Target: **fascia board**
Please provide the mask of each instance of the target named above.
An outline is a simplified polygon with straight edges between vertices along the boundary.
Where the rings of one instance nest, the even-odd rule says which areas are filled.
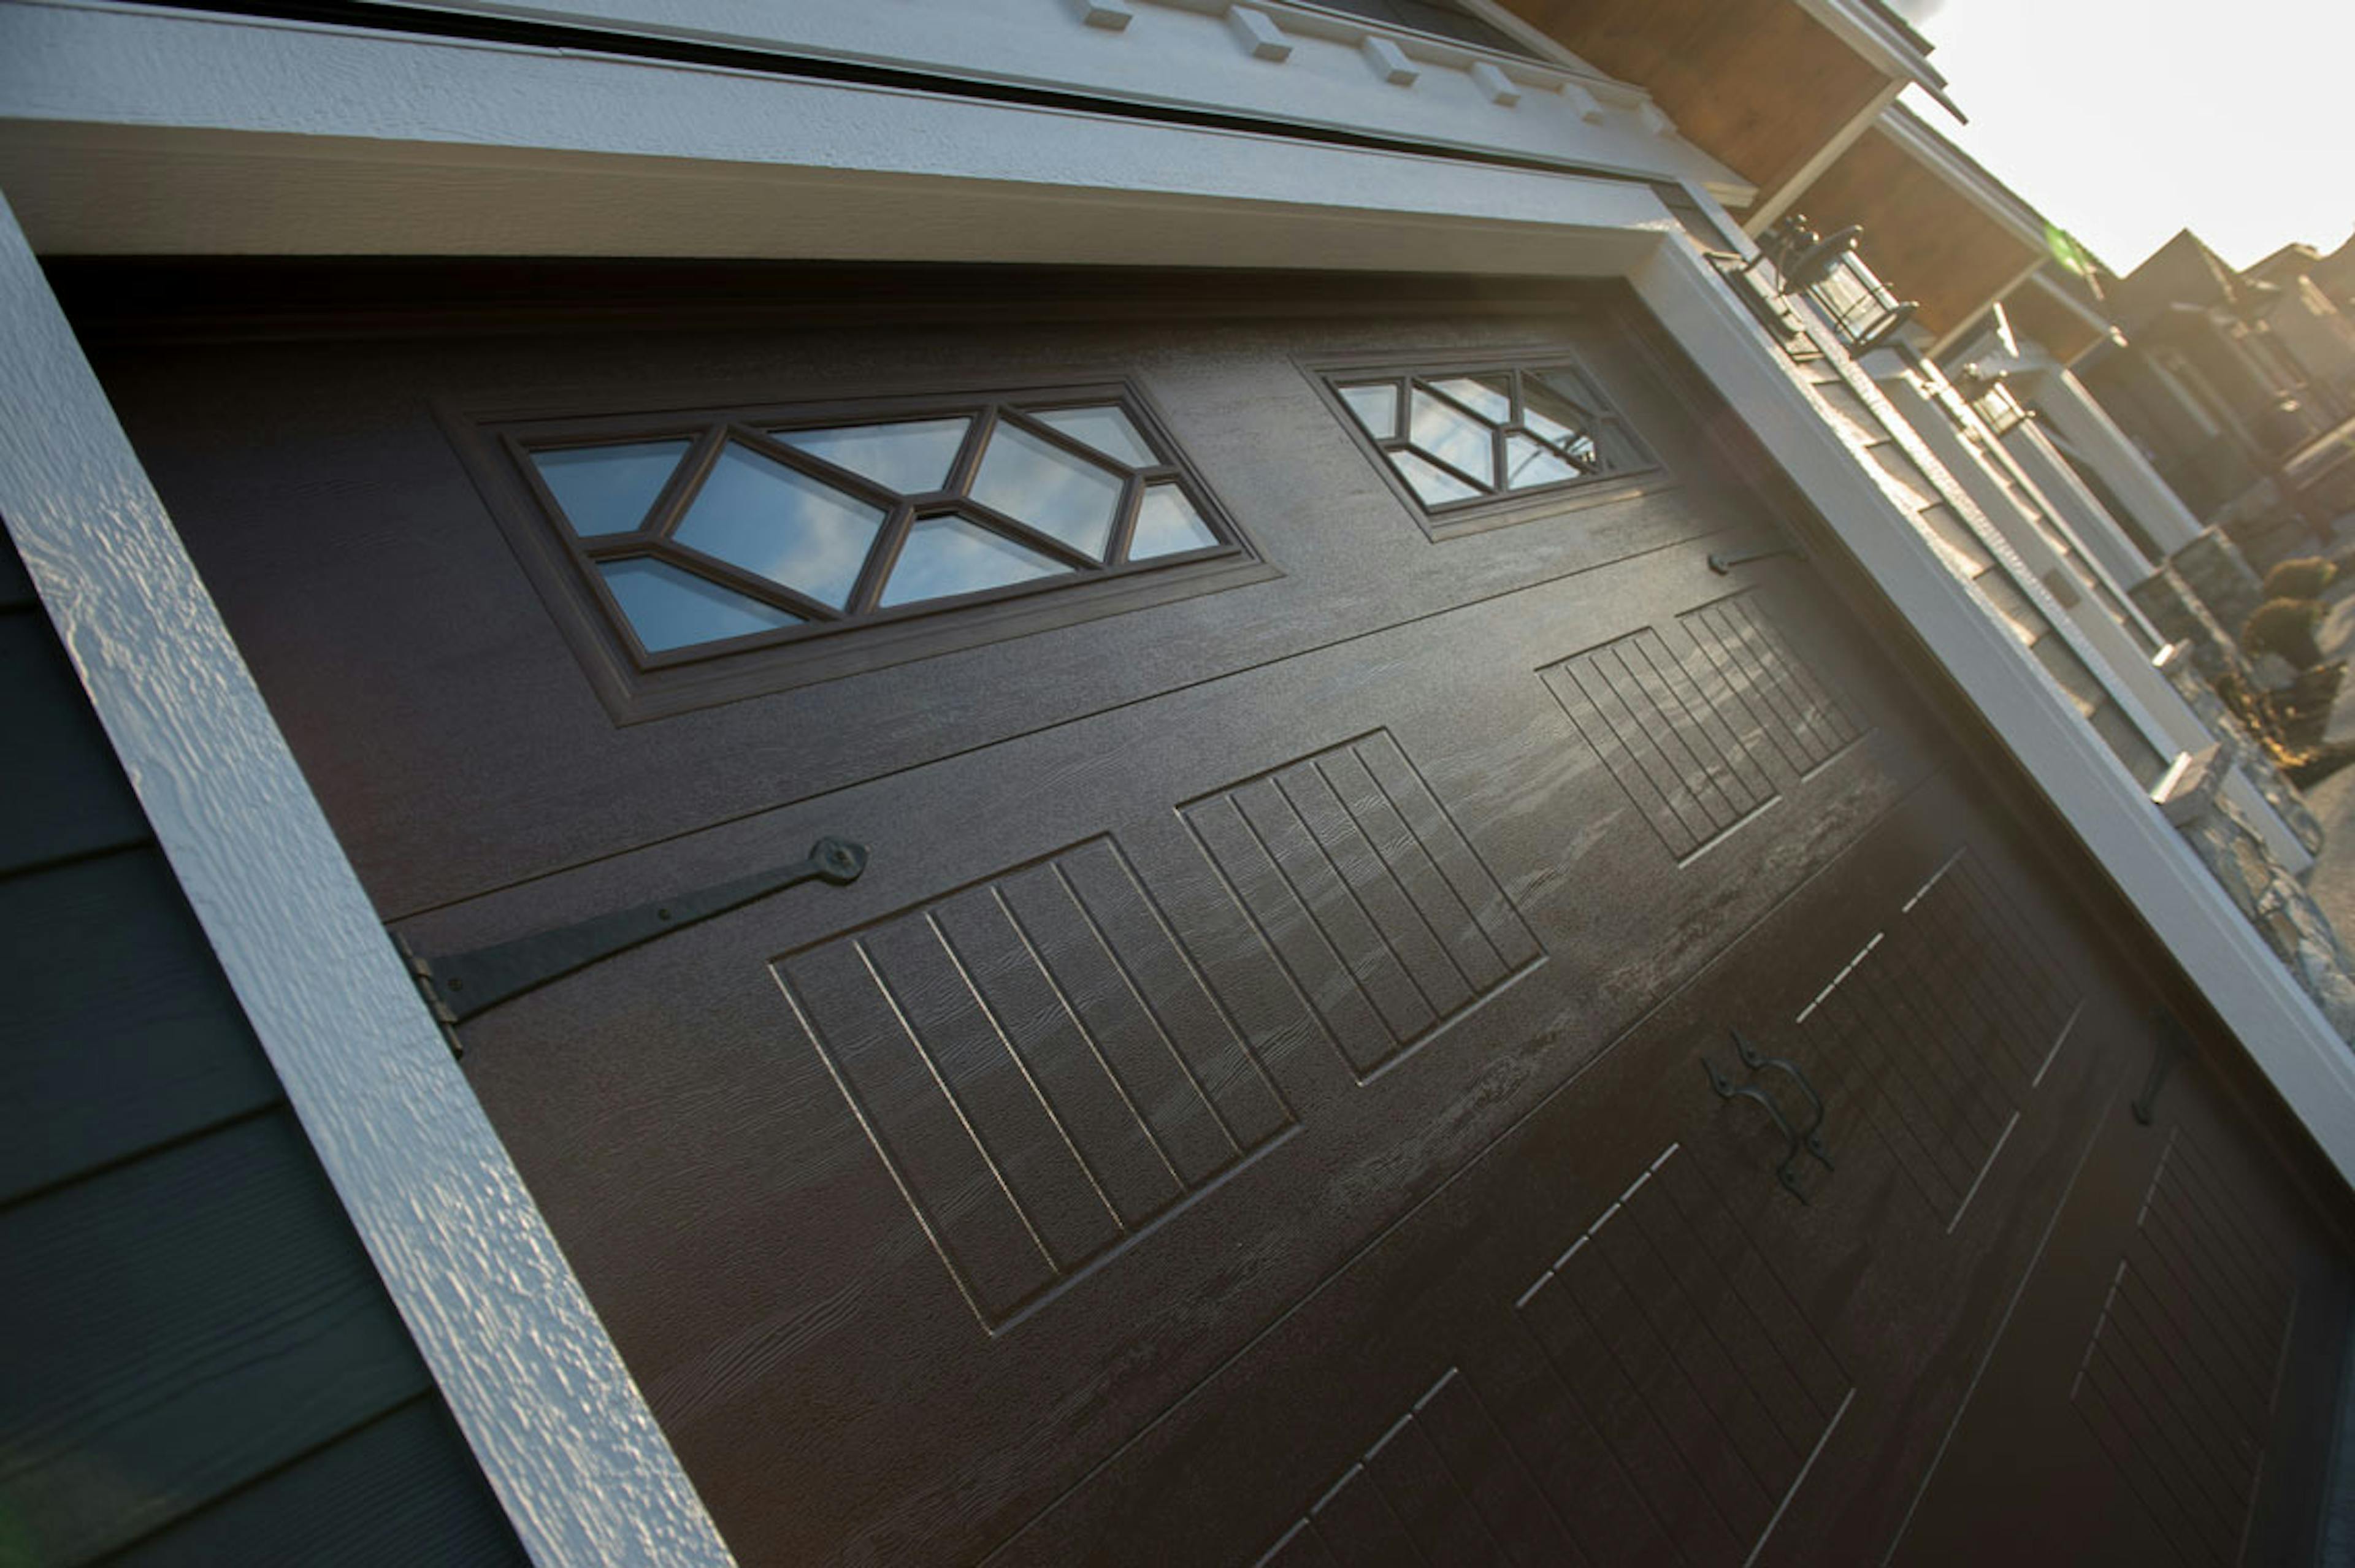
[[[1728,200],[1746,200],[1742,178],[1677,135],[1643,91],[1580,65],[1535,60],[1289,0],[1097,0],[1088,6],[1039,0],[897,0],[891,5],[777,5],[763,0],[576,0],[565,5],[523,5],[506,0],[404,0],[399,8],[417,14],[550,26],[612,37],[617,56],[646,40],[724,49],[776,60],[782,69],[801,59],[922,73],[943,80],[1095,98],[1112,111],[1124,104],[1238,115],[1453,149],[1699,182]],[[253,19],[214,16],[217,25],[272,26]],[[1090,26],[1090,15],[1118,20],[1118,27]]]
[[[1886,110],[1875,126],[1903,152],[1939,177],[1976,208],[2040,257],[2047,252],[2043,217],[2002,184],[1940,140],[1899,102]]]
[[[1488,165],[1435,155],[1353,149],[1285,136],[707,67],[120,7],[0,5],[0,177],[38,248],[102,253],[631,254],[984,259],[1412,269],[1420,245],[1478,270],[1576,271],[1608,264],[1563,243],[1580,233],[1607,251],[1663,212],[1640,178]],[[1367,245],[1369,220],[1397,226],[1391,250]],[[1465,239],[1485,228],[1489,250],[1467,254]]]

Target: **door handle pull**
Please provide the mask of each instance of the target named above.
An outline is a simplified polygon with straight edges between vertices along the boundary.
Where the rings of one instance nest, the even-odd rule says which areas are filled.
[[[1810,1105],[1814,1115],[1806,1126],[1798,1130],[1799,1142],[1827,1170],[1836,1168],[1819,1135],[1826,1116],[1826,1105],[1802,1070],[1791,1060],[1761,1054],[1737,1029],[1731,1031],[1736,1051],[1744,1065],[1755,1072],[1768,1068],[1786,1074]]]
[[[1797,545],[1778,545],[1742,551],[1727,551],[1710,552],[1706,560],[1710,571],[1719,575],[1729,575],[1738,567],[1756,561],[1786,555],[1805,562],[1808,558],[1805,549]]]
[[[1786,1140],[1786,1150],[1774,1173],[1779,1184],[1805,1206],[1809,1201],[1798,1186],[1795,1168],[1802,1151],[1800,1139],[1771,1096],[1752,1083],[1732,1083],[1704,1054],[1700,1060],[1712,1089],[1721,1100],[1744,1099],[1760,1104]]]
[[[829,836],[816,840],[805,859],[675,896],[462,953],[430,956],[415,955],[403,941],[400,947],[436,1015],[446,1025],[457,1024],[492,1007],[640,944],[728,912],[760,898],[812,880],[844,886],[859,879],[869,857],[865,846]]]

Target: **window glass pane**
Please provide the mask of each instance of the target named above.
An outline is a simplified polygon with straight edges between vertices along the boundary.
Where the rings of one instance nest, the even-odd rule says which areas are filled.
[[[939,517],[920,520],[911,529],[879,603],[886,607],[978,591],[1062,573],[1070,568],[961,517]]]
[[[1108,407],[1037,411],[1028,416],[1082,442],[1114,460],[1133,467],[1155,466],[1160,461],[1124,410]]]
[[[1593,435],[1597,466],[1595,471],[1605,473],[1636,469],[1646,466],[1651,460],[1636,443],[1625,427],[1616,420],[1606,419],[1599,422]]]
[[[1545,411],[1544,403],[1553,400],[1533,391],[1522,422],[1528,430],[1548,441],[1567,445],[1582,440],[1582,430],[1550,416]],[[1562,411],[1560,403],[1554,402],[1556,411]]]
[[[634,531],[639,527],[692,443],[679,440],[539,451],[531,454],[533,464],[575,533],[585,538]]]
[[[645,648],[657,653],[694,644],[749,635],[799,624],[802,618],[783,610],[746,597],[668,563],[655,559],[638,558],[598,563],[598,570]]]
[[[1367,431],[1378,440],[1392,439],[1399,433],[1399,389],[1393,382],[1338,388],[1341,396]]]
[[[856,499],[769,458],[732,443],[725,449],[675,533],[678,541],[837,607],[846,605],[885,515],[881,509]]]
[[[1486,493],[1465,484],[1456,476],[1431,464],[1412,451],[1391,453],[1391,461],[1425,505],[1435,505],[1475,497]]]
[[[1432,385],[1481,416],[1500,426],[1511,422],[1510,377],[1505,373],[1497,373],[1480,377],[1461,377],[1432,381]]]
[[[1491,428],[1426,391],[1417,388],[1413,395],[1410,437],[1416,447],[1485,484],[1494,483],[1494,458]]]
[[[1148,485],[1145,490],[1127,559],[1136,560],[1215,546],[1220,541],[1177,485],[1164,483]]]
[[[943,488],[971,421],[965,417],[865,426],[773,432],[778,440],[859,475],[902,495],[928,494]]]
[[[1000,423],[993,430],[971,493],[975,499],[1101,560],[1108,542],[1124,481],[1095,464],[1055,447],[1009,424]]]
[[[1506,458],[1506,486],[1517,489],[1575,480],[1584,476],[1583,471],[1569,463],[1549,448],[1525,435],[1517,433],[1508,436]]]
[[[1560,446],[1572,460],[1590,473],[1606,473],[1639,464],[1634,453],[1617,440],[1602,436],[1608,424],[1598,413],[1599,401],[1574,370],[1560,369],[1529,373],[1525,378],[1525,427]],[[1607,443],[1598,447],[1598,436]]]

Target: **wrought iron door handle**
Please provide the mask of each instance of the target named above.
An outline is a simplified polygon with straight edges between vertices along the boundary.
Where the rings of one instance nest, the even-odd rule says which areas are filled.
[[[1797,1135],[1808,1153],[1828,1169],[1837,1168],[1819,1136],[1826,1115],[1826,1105],[1802,1070],[1792,1060],[1761,1054],[1738,1029],[1730,1030],[1739,1058],[1753,1072],[1768,1068],[1786,1073],[1812,1108],[1813,1118]]]
[[[456,1024],[492,1007],[637,945],[734,909],[766,895],[813,880],[841,886],[856,880],[864,870],[869,852],[860,844],[829,837],[818,839],[804,859],[659,901],[452,955],[420,956],[400,946],[430,1003],[444,1024]]]
[[[1802,1151],[1799,1138],[1770,1095],[1753,1084],[1734,1084],[1721,1073],[1705,1054],[1700,1060],[1711,1087],[1721,1100],[1746,1099],[1760,1104],[1786,1140],[1785,1155],[1775,1168],[1776,1179],[1782,1186],[1804,1205],[1809,1201],[1798,1187],[1795,1168]]]
[[[1711,552],[1707,558],[1707,564],[1711,571],[1720,575],[1730,575],[1735,567],[1764,560],[1787,555],[1803,561],[1808,559],[1806,549],[1795,545],[1782,545],[1740,552]]]

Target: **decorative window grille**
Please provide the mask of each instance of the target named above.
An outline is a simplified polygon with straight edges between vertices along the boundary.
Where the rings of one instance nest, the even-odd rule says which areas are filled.
[[[1331,372],[1326,382],[1354,425],[1426,515],[1436,519],[1535,493],[1565,490],[1650,469],[1654,463],[1588,377],[1574,365],[1551,363],[1520,366]]]
[[[642,670],[836,635],[858,624],[932,617],[1018,596],[1248,554],[1241,539],[1134,390],[1116,385],[1010,395],[779,409],[739,409],[690,417],[537,422],[500,432],[517,469],[576,569],[580,582]]]

